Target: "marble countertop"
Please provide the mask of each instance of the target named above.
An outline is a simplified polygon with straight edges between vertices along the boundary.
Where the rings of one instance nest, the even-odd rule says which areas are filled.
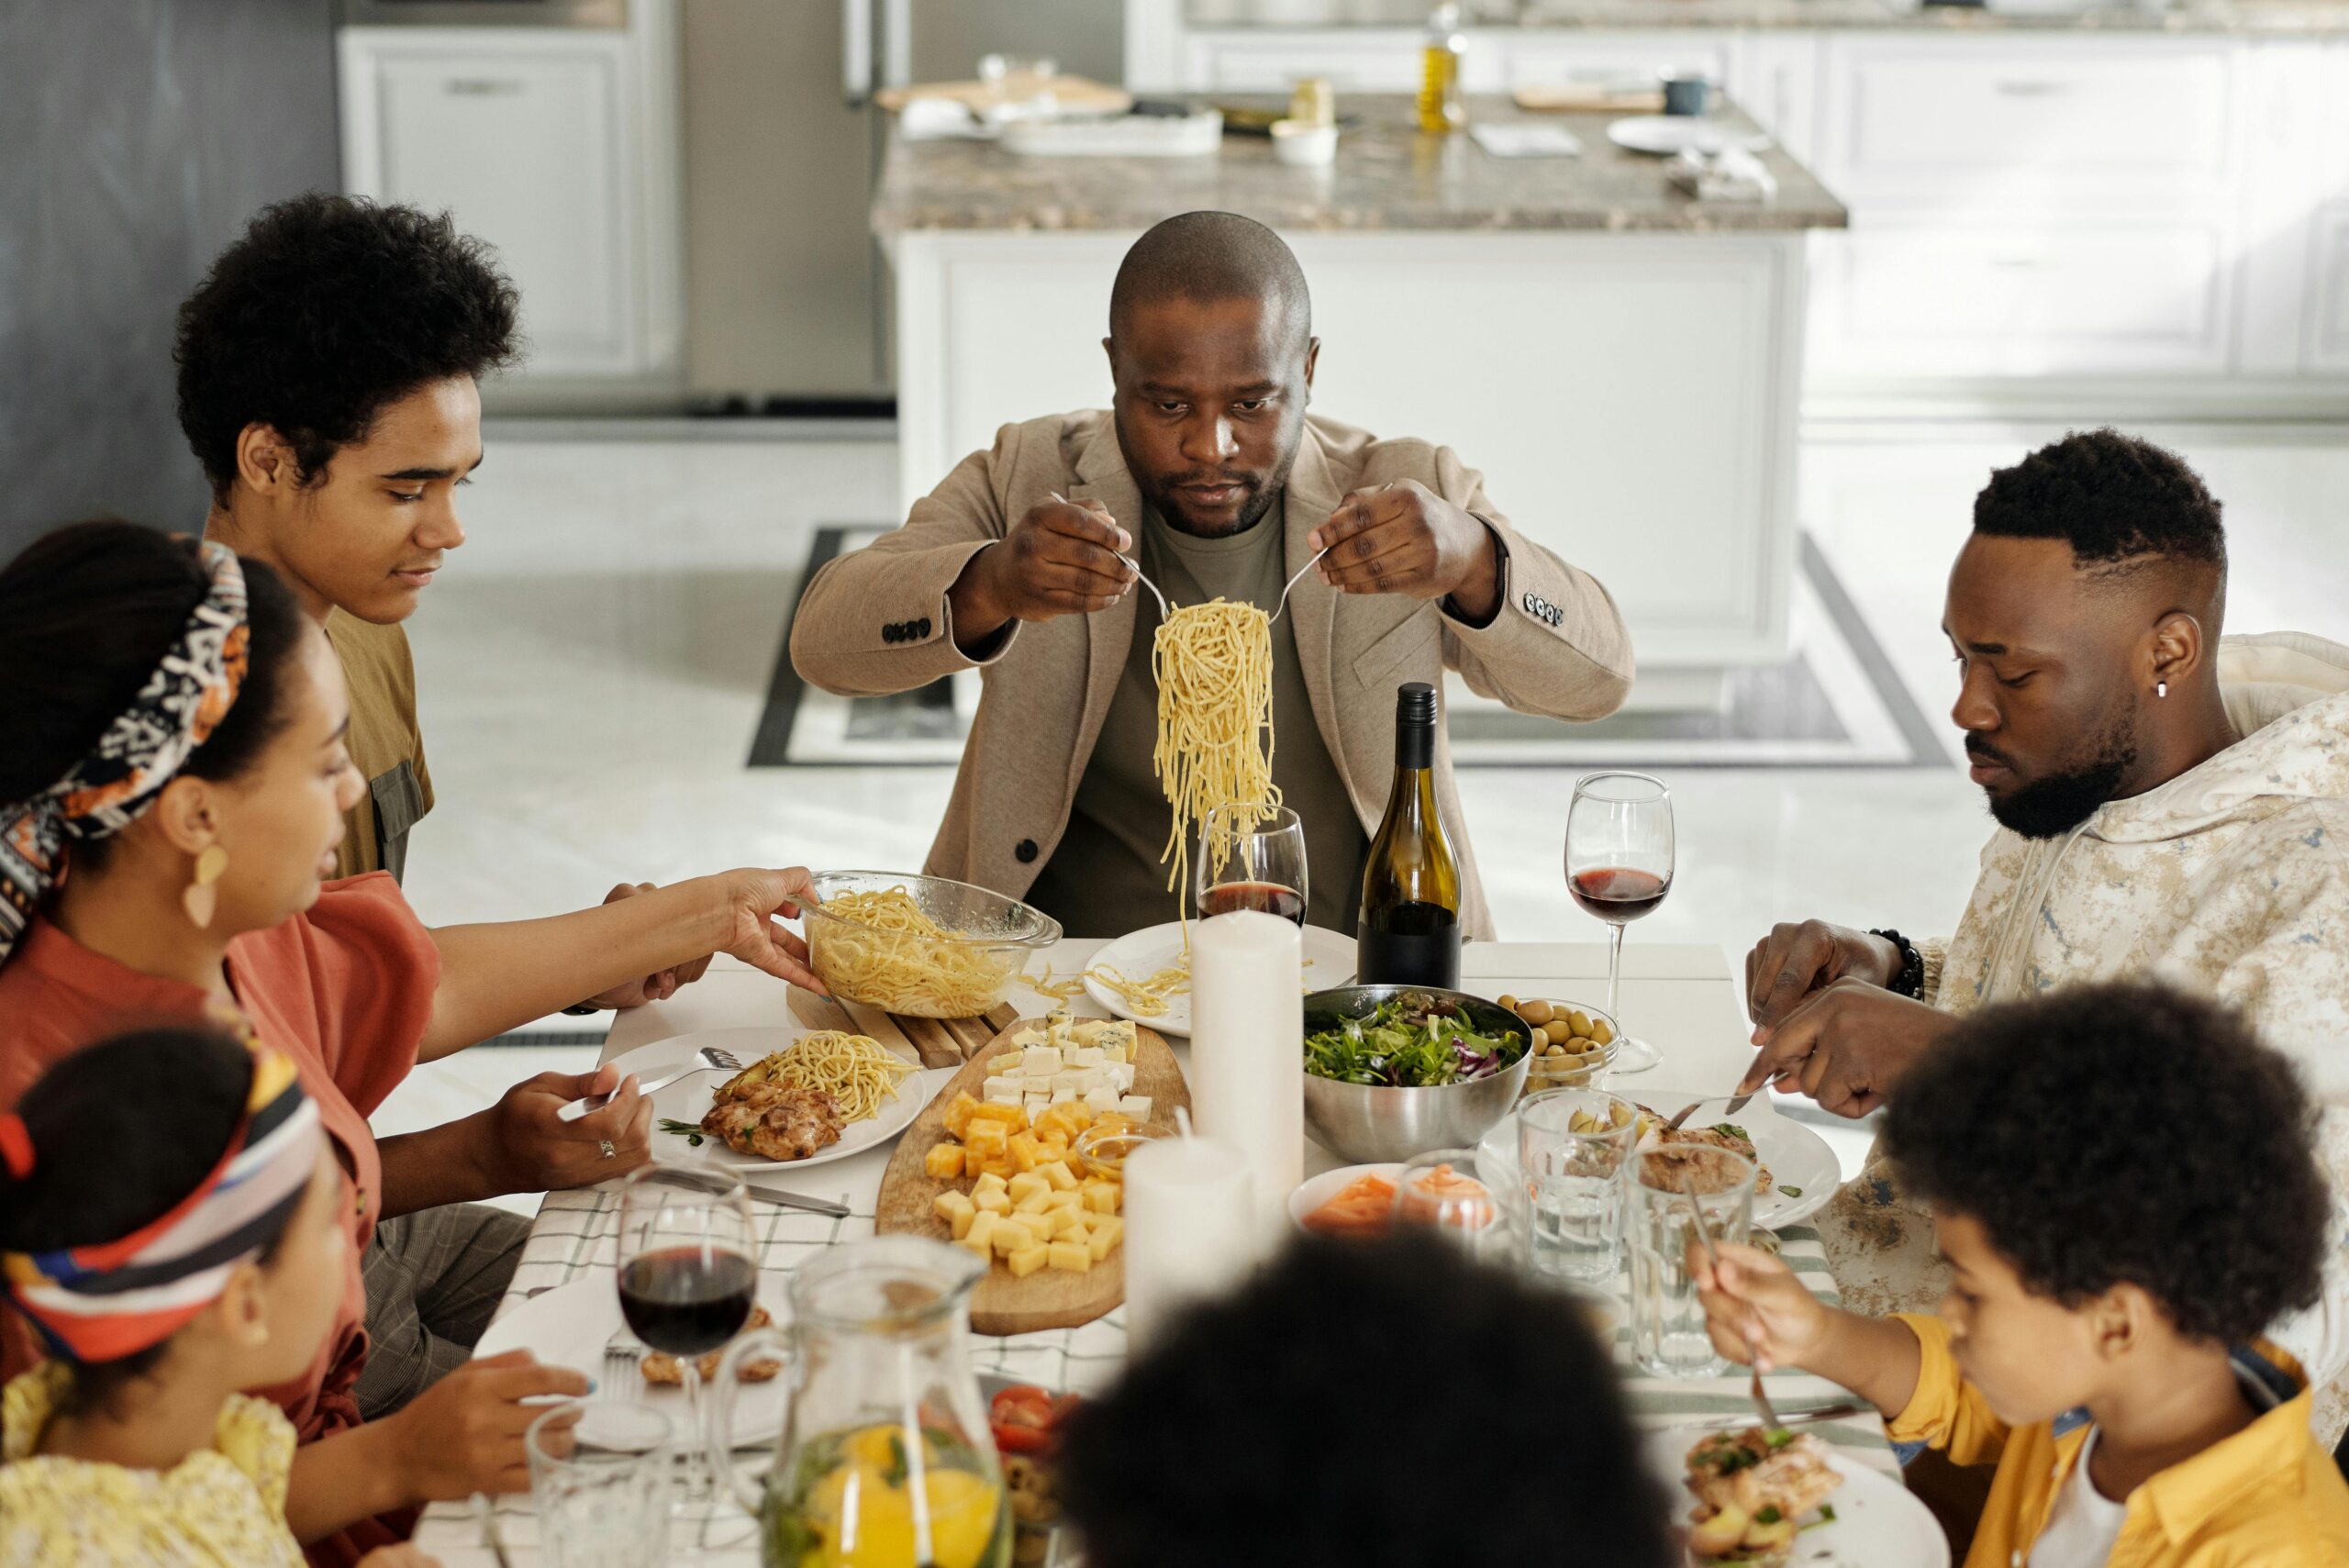
[[[1625,151],[1606,139],[1609,114],[1523,116],[1501,97],[1470,97],[1471,120],[1532,119],[1569,127],[1584,144],[1580,157],[1502,159],[1486,154],[1468,135],[1423,136],[1413,127],[1408,95],[1348,94],[1342,108],[1364,122],[1341,136],[1334,167],[1307,170],[1277,164],[1266,139],[1228,136],[1214,158],[1024,157],[979,140],[907,141],[893,132],[871,219],[878,235],[932,230],[1136,231],[1175,213],[1203,208],[1239,211],[1284,230],[1431,231],[1778,232],[1847,226],[1846,210],[1812,173],[1775,146],[1761,155],[1780,185],[1775,203],[1700,202],[1672,188],[1664,159]],[[1731,106],[1720,117],[1726,126],[1751,131],[1752,122]]]
[[[2349,0],[2176,0],[2171,4],[2065,4],[2065,0],[2024,0],[2021,9],[1920,6],[1917,0],[1528,0],[1521,6],[1500,1],[1468,7],[1467,28],[1497,35],[1513,30],[1725,28],[1909,29],[1932,32],[2088,31],[2306,36],[2349,34]],[[1352,28],[1423,28],[1428,6],[1423,0],[1192,0],[1186,25],[1196,29]]]

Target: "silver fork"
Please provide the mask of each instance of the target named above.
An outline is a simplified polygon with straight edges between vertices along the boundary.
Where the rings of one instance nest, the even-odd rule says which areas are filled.
[[[632,1381],[646,1352],[646,1349],[624,1324],[607,1340],[603,1355],[601,1397],[607,1401],[629,1403],[629,1393],[632,1391]]]
[[[742,1064],[732,1053],[719,1049],[705,1046],[697,1052],[709,1065],[684,1068],[639,1084],[639,1094],[648,1096],[686,1076],[711,1071],[740,1072]],[[601,1109],[610,1103],[617,1089],[612,1093],[590,1095],[572,1104],[557,1114],[563,1119],[573,1120]]]
[[[1679,1190],[1687,1202],[1693,1227],[1709,1261],[1718,1273],[1720,1260],[1704,1215],[1692,1185],[1683,1185]],[[1786,1429],[1766,1396],[1758,1364],[1751,1367],[1750,1390],[1751,1397],[1763,1419],[1765,1430],[1775,1431]]]
[[[1314,554],[1286,584],[1275,609],[1268,618],[1268,622],[1277,620],[1284,610],[1291,591],[1298,581],[1335,546],[1329,545]]]

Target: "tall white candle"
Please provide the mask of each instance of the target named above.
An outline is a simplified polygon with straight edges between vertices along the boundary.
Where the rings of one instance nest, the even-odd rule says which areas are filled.
[[[1301,933],[1296,924],[1262,912],[1241,910],[1200,921],[1192,934],[1192,1108],[1199,1131],[1239,1149],[1252,1176],[1258,1256],[1275,1251],[1288,1234],[1287,1196],[1303,1178]]]
[[[1126,1285],[1126,1326],[1135,1351],[1146,1348],[1186,1303],[1221,1292],[1245,1276],[1256,1259],[1250,1173],[1238,1151],[1215,1140],[1197,1137],[1159,1139],[1138,1146],[1125,1161],[1121,1203],[1125,1220],[1122,1246]]]

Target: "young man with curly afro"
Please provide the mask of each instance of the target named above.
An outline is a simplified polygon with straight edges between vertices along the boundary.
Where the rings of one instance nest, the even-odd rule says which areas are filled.
[[[2261,1039],[2298,1062],[2324,1113],[2319,1157],[2340,1192],[2349,1187],[2349,650],[2295,632],[2221,639],[2229,565],[2220,506],[2187,462],[2151,443],[2108,429],[2068,436],[1990,477],[1949,581],[1943,626],[1957,668],[1954,720],[1998,829],[1985,848],[1970,904],[1947,942],[1813,921],[1776,926],[1746,962],[1757,1054],[1744,1086],[1773,1079],[1854,1118],[1907,1094],[1911,1074],[1968,1011],[2078,982],[2156,977],[2241,1007]],[[1874,1159],[1818,1220],[1845,1299],[1873,1312],[1923,1307],[1949,1279],[1920,1212],[1900,1198],[1896,1173]],[[2323,1304],[2274,1331],[2319,1382],[2318,1431],[2337,1442],[2349,1414],[2349,1287],[2340,1238],[2349,1235],[2349,1212],[2332,1227]]]
[[[1998,1466],[1966,1568],[2310,1568],[2349,1562],[2349,1484],[2310,1433],[2311,1392],[2291,1359],[2255,1337],[2281,1314],[2317,1298],[2331,1198],[2311,1151],[2316,1112],[2288,1060],[2258,1043],[2232,1011],[2163,986],[2076,985],[2044,1001],[2003,1004],[1972,1014],[1912,1070],[1888,1110],[1883,1140],[1912,1192],[1928,1201],[1953,1273],[1938,1314],[1870,1318],[1821,1305],[1776,1257],[1724,1243],[1718,1269],[1691,1256],[1715,1346],[1738,1362],[1801,1368],[1851,1387],[1884,1412],[1895,1440],[1927,1442],[1963,1463]]]
[[[176,343],[178,417],[212,490],[205,534],[275,567],[328,634],[343,665],[352,709],[349,750],[370,786],[347,817],[337,874],[404,870],[408,830],[434,804],[417,715],[413,666],[402,623],[463,535],[454,495],[483,458],[479,379],[518,357],[518,297],[484,243],[457,232],[445,215],[315,193],[262,210],[180,308]]]

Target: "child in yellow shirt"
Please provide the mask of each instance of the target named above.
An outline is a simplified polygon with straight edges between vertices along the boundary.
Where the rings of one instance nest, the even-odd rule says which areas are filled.
[[[1977,1012],[1902,1078],[1887,1117],[1883,1143],[1909,1189],[1932,1205],[1937,1240],[1954,1273],[1938,1315],[1870,1318],[1824,1307],[1778,1261],[1751,1248],[1723,1246],[1718,1271],[1693,1259],[1715,1343],[1725,1355],[1765,1367],[1796,1366],[1847,1385],[1884,1412],[1895,1440],[1926,1440],[1958,1462],[1998,1464],[1965,1568],[2330,1568],[2349,1562],[2349,1485],[2310,1432],[2310,1396],[2297,1365],[2254,1338],[2281,1315],[2316,1300],[2331,1202],[2312,1151],[2314,1111],[2287,1059],[2255,1042],[2232,1013],[2162,987],[2104,984]]]
[[[284,1057],[202,1030],[168,1028],[128,1035],[66,1058],[28,1090],[16,1111],[0,1117],[0,1284],[57,1355],[8,1384],[0,1401],[0,1568],[79,1568],[133,1562],[228,1568],[298,1568],[304,1560],[284,1514],[296,1433],[276,1407],[237,1391],[289,1382],[307,1369],[334,1321],[344,1273],[340,1173],[314,1106]],[[430,1563],[404,1545],[370,1553],[362,1568]]]

